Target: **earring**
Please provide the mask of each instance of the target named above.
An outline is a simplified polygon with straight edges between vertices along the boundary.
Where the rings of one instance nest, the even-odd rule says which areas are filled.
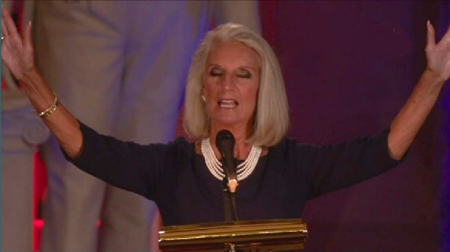
[[[206,99],[204,95],[201,96],[204,102],[206,102]]]

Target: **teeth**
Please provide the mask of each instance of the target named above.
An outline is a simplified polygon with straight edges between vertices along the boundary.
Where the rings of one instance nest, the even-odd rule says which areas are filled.
[[[236,107],[236,104],[220,104],[220,107],[223,108],[232,108]]]
[[[219,102],[224,103],[229,103],[227,104],[235,103],[235,101],[233,100],[222,100]]]
[[[237,106],[237,102],[233,100],[220,100],[219,103],[220,107],[223,108],[233,108]]]

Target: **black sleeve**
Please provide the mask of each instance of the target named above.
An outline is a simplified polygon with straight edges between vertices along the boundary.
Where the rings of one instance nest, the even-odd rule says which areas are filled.
[[[389,130],[385,130],[378,136],[371,138],[358,138],[350,142],[327,146],[312,148],[308,179],[310,189],[309,194],[309,199],[317,197],[326,193],[353,185],[380,174],[394,167],[404,160],[405,157],[399,161],[392,159],[389,154],[387,140]]]
[[[161,144],[140,145],[135,143],[121,141],[114,138],[102,135],[80,122],[80,126],[83,137],[82,153],[75,159],[70,159],[61,147],[66,159],[82,170],[112,185],[141,195],[150,199],[154,197],[153,195],[155,183],[160,175],[165,153],[168,146]]]

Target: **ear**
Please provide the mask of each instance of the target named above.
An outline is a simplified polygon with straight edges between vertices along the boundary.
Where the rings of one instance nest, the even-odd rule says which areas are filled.
[[[201,92],[201,96],[205,96],[205,92],[206,94],[205,90],[205,86],[203,84]]]

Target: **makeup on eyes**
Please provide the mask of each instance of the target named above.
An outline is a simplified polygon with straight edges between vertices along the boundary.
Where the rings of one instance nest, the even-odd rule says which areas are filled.
[[[252,74],[248,71],[244,69],[240,69],[237,74],[238,77],[249,78],[253,77],[252,76]]]
[[[219,68],[215,67],[211,69],[209,73],[211,76],[218,76],[222,75],[222,72]]]
[[[238,77],[245,78],[252,78],[252,75],[248,70],[244,69],[239,69],[236,74]],[[215,67],[211,69],[209,73],[210,76],[221,76],[223,73],[224,72],[220,69],[216,67]]]

